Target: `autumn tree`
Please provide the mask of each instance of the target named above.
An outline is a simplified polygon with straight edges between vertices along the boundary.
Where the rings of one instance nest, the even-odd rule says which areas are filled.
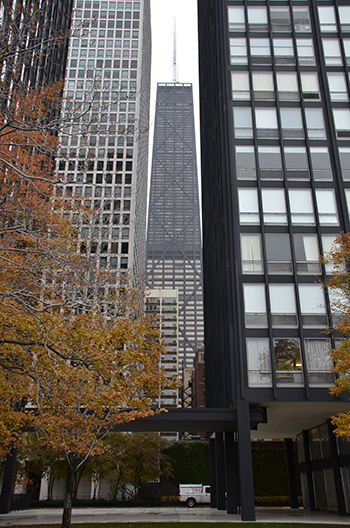
[[[336,375],[335,386],[330,389],[331,394],[337,396],[345,391],[349,393],[350,387],[350,233],[346,233],[342,232],[337,236],[331,249],[322,259],[324,264],[332,264],[333,268],[332,276],[324,283],[333,297],[331,299],[332,311],[337,316],[333,323],[333,327],[339,332],[339,337],[336,348],[332,350],[332,359],[335,365],[333,370]],[[345,412],[333,417],[332,422],[335,427],[335,431],[338,436],[342,436],[350,438],[350,412]]]
[[[87,459],[104,451],[103,437],[117,424],[153,413],[152,400],[168,382],[159,367],[159,359],[163,349],[158,330],[144,315],[142,293],[132,287],[124,275],[117,280],[104,270],[97,269],[94,258],[83,255],[78,251],[77,228],[69,219],[76,214],[90,214],[77,203],[60,199],[55,194],[54,156],[59,145],[55,129],[58,120],[50,121],[53,106],[60,104],[60,85],[24,93],[13,91],[10,106],[0,117],[0,369],[1,373],[0,432],[4,452],[20,442],[21,430],[31,424],[42,444],[62,454],[66,462],[67,475],[62,527],[70,526],[72,502],[78,472]]]
[[[91,461],[93,465],[91,469],[92,477],[96,482],[104,478],[109,484],[112,499],[115,500],[119,491],[123,488],[131,498],[136,498],[141,483],[156,479],[163,474],[167,476],[171,475],[171,466],[167,458],[164,454],[164,450],[167,444],[166,440],[156,433],[118,433],[114,432],[107,435],[103,442],[105,448],[104,453]]]

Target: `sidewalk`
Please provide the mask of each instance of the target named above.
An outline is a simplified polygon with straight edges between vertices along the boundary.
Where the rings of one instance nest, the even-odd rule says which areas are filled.
[[[97,522],[101,523],[112,522],[126,523],[141,522],[156,522],[160,523],[173,522],[241,522],[240,515],[227,515],[225,511],[220,511],[206,507],[187,508],[183,507],[166,507],[162,508],[89,508],[73,509],[72,518],[72,523],[82,523]],[[256,508],[257,522],[292,522],[303,523],[336,524],[350,525],[350,517],[342,517],[336,514],[321,512],[307,512],[302,509],[294,510],[287,508]],[[0,526],[8,526],[42,524],[61,524],[62,509],[37,509],[35,510],[17,511],[6,514],[0,514]]]

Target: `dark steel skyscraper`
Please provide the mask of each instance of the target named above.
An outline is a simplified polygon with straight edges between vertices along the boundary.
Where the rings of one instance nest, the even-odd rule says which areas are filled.
[[[147,242],[147,274],[150,288],[171,288],[178,289],[179,295],[179,363],[185,366],[192,366],[195,350],[203,343],[203,313],[201,245],[199,205],[194,123],[192,84],[158,84],[152,166]]]
[[[324,331],[336,323],[340,315],[332,290],[325,291],[320,284],[332,273],[332,265],[322,266],[318,255],[328,251],[338,233],[350,230],[350,0],[328,1],[307,0],[302,2],[267,1],[198,0],[199,56],[201,117],[203,224],[203,260],[205,327],[206,405],[213,408],[235,408],[237,412],[238,452],[242,514],[244,521],[255,518],[250,438],[284,438],[288,459],[292,461],[292,438],[298,437],[300,470],[304,504],[313,509],[337,510],[342,515],[350,512],[349,488],[345,480],[344,442],[333,435],[330,417],[348,407],[348,394],[335,398],[329,394],[329,386],[335,382],[329,351],[335,348],[340,334]],[[249,413],[259,405],[267,410],[267,421],[250,431]],[[289,477],[290,505],[297,505],[295,482]],[[217,505],[225,507],[225,488],[218,485]],[[227,486],[227,506],[235,510],[234,491]],[[215,439],[218,453],[223,443],[219,434]],[[333,447],[318,452],[315,446],[321,444]],[[293,464],[289,461],[289,475],[293,475]],[[218,472],[218,482],[226,482]]]

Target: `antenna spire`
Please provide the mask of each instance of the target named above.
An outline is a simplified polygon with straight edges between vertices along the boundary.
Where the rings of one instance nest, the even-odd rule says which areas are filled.
[[[176,18],[174,18],[174,40],[173,59],[173,82],[176,83],[178,82],[177,77],[177,50],[176,31]]]

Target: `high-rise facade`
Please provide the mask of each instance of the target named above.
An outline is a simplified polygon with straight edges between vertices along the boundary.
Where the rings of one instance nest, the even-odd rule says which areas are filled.
[[[172,377],[176,378],[178,374],[178,290],[174,289],[154,289],[146,291],[145,304],[146,315],[156,319],[158,324],[160,321],[160,335],[165,347],[164,353],[161,354],[160,361],[160,367],[166,371],[166,375],[170,378]],[[160,394],[157,402],[159,408],[175,409],[179,407],[179,390],[176,388],[166,388]],[[178,439],[178,432],[163,432],[162,436],[170,441]]]
[[[334,398],[329,395],[329,387],[334,381],[329,351],[336,346],[337,335],[326,330],[338,317],[330,302],[332,294],[321,286],[333,269],[320,263],[319,255],[327,251],[339,231],[349,231],[350,197],[350,118],[349,95],[350,39],[350,4],[348,0],[308,1],[199,0],[199,22],[203,209],[203,260],[205,327],[206,387],[207,405],[211,407],[236,407],[243,516],[253,518],[254,509],[250,454],[249,408],[260,406],[267,410],[267,422],[251,435],[259,438],[294,438],[299,434],[299,454],[304,500],[311,508],[337,509],[340,513],[349,512],[348,485],[349,462],[337,455],[345,453],[347,443],[335,439],[328,418],[347,407],[347,397]],[[317,447],[323,442],[332,447],[317,452]]]
[[[81,199],[86,208],[91,211],[81,229],[81,250],[96,257],[99,267],[114,270],[130,270],[135,274],[143,274],[145,267],[145,242],[147,195],[148,142],[151,51],[150,0],[123,1],[75,0],[73,16],[73,31],[70,41],[66,74],[64,112],[74,113],[74,118],[67,125],[61,136],[62,147],[57,167],[59,176],[65,183],[62,190],[67,198]]]
[[[2,87],[2,97],[7,97],[8,93],[15,87],[33,88],[39,86],[55,83],[64,77],[66,64],[73,0],[41,0],[34,5],[30,3],[19,3],[13,0],[3,0],[0,9],[0,33],[2,52],[0,59],[0,64]]]
[[[201,239],[198,188],[192,84],[170,83],[159,83],[157,91],[156,109],[147,234],[147,279],[150,288],[178,289],[179,303],[179,367],[192,366],[196,350],[203,342],[202,262],[201,257]]]

